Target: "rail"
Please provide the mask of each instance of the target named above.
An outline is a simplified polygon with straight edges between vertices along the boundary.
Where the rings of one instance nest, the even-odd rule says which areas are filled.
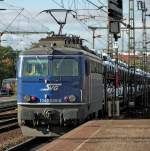
[[[37,150],[35,149],[39,148],[44,145],[54,140],[54,138],[42,138],[44,137],[40,138],[34,137],[35,138],[30,138],[24,142],[21,143],[15,146],[8,149],[6,150],[9,151],[14,151],[18,150],[21,151],[25,151],[33,149]]]
[[[10,130],[14,129],[18,127],[17,117],[17,113],[7,113],[5,114],[1,114],[0,117],[0,133]]]
[[[3,112],[15,109],[16,107],[17,109],[17,103],[16,99],[12,99],[14,100],[4,100],[0,101],[0,113]]]

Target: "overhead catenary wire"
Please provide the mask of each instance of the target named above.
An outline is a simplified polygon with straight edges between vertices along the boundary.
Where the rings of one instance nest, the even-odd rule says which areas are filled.
[[[49,30],[48,27],[47,27],[31,15],[31,13],[29,13],[26,9],[26,12],[28,12],[30,17],[24,15],[23,12],[24,10],[25,12],[25,9],[20,7],[17,7],[11,4],[9,4],[5,2],[5,3],[7,6],[3,8],[7,8],[5,12],[6,13],[1,13],[0,15],[5,14],[3,15],[11,13],[7,11],[13,11],[15,12],[13,13],[17,12],[18,13],[14,18],[8,25],[4,23],[3,22],[2,18],[0,24],[4,26],[2,27],[6,27],[4,30],[3,28],[1,32],[5,32],[4,31],[6,32],[6,29],[7,31],[19,16],[23,16],[29,20],[34,20],[38,23],[36,24],[40,24],[41,28],[46,29],[47,32]],[[34,30],[34,26],[32,29]],[[10,14],[12,15],[13,12]],[[8,30],[7,32],[9,32]]]
[[[21,10],[18,14],[8,25],[2,32],[8,31],[7,30],[16,19],[19,15],[23,12],[24,8],[22,9]]]
[[[79,20],[76,16],[75,18],[82,27],[91,35],[91,32],[89,30],[87,25],[80,21],[80,18]],[[66,8],[54,0],[52,0],[56,5],[64,9],[66,9]],[[97,40],[100,41],[102,43],[103,43],[102,40]],[[72,15],[73,15],[73,14],[72,13]]]
[[[82,1],[77,1],[73,0],[71,1],[70,2],[70,6],[71,8],[75,7],[74,8],[77,12],[79,8],[78,9],[79,4],[78,3],[82,4],[83,6],[84,4],[84,2]],[[65,8],[66,1],[60,0],[60,4],[58,1],[54,0],[52,0],[56,5],[57,3],[57,6]],[[31,17],[31,21],[32,20],[34,20],[39,21],[35,19],[37,18],[32,17],[32,16],[29,12],[29,15],[30,17],[26,16],[23,12],[20,16],[20,17],[22,16],[26,18],[28,22],[29,25],[29,21]],[[79,22],[81,26],[89,33],[90,33],[90,32],[87,27],[87,25],[82,22],[79,20],[78,19],[78,24]],[[7,29],[7,32],[9,32],[8,30],[11,26],[15,21],[15,17],[14,20],[12,20],[10,24],[9,24],[7,28],[4,29],[5,32]],[[10,9],[15,11],[17,10],[14,5],[9,4],[8,3],[9,7],[13,7]],[[44,27],[44,29],[48,29],[49,28],[44,25],[42,24],[40,25]],[[31,26],[29,27],[33,30],[35,30],[33,26]],[[76,20],[79,18],[75,17]],[[88,3],[87,3],[88,5],[90,4]],[[73,13],[72,15],[74,15]],[[20,7],[19,8],[20,10]],[[4,24],[3,25],[4,27]]]
[[[29,15],[31,17],[25,16],[22,12],[22,14],[19,15],[21,15],[29,19],[29,20],[33,20],[40,24],[40,26],[48,31],[48,27],[47,27],[34,17],[33,18],[32,14],[26,9],[23,10],[26,11]],[[5,2],[1,3],[6,5],[6,8],[9,8],[6,10],[13,10],[18,12],[19,13],[18,11],[22,10],[24,8],[16,6],[15,6],[12,4],[8,3],[4,1]]]
[[[98,6],[89,0],[86,1],[88,2],[92,5],[96,7],[100,10],[107,14],[108,14],[108,11],[106,11],[102,8],[105,6]]]
[[[102,5],[106,5],[102,2],[101,1],[101,0],[98,0],[98,2]]]
[[[43,24],[37,19],[35,18],[37,17],[33,17],[31,13],[27,10],[25,11],[30,15],[30,18],[34,20],[39,23],[42,27],[48,30],[49,30],[48,27]],[[29,17],[28,17],[28,18],[29,18]]]
[[[4,8],[6,8],[6,11],[0,14],[2,17],[0,18],[4,18],[4,14],[5,15],[12,13],[11,14],[12,17],[10,17],[10,14],[9,17],[5,19],[0,19],[1,20],[0,23],[2,25],[0,30],[1,36],[5,33],[6,34],[15,34],[22,33],[23,35],[29,31],[21,32],[23,31],[21,31],[22,29],[19,30],[19,28],[16,27],[16,22],[18,23],[19,16],[20,18],[23,17],[26,19],[27,19],[27,21],[25,20],[29,25],[30,23],[34,21],[33,20],[37,22],[36,24],[39,24],[38,20],[34,18],[31,14],[27,15],[24,14],[25,10],[24,8],[17,7],[13,5],[6,3],[5,3],[7,6],[4,5]],[[47,27],[43,24],[40,23],[40,24],[42,31],[45,30],[45,33],[49,31],[48,27]],[[35,28],[32,26],[30,26],[31,30],[35,31]],[[17,15],[15,14],[15,16],[12,15],[14,13],[18,13],[17,14]],[[29,32],[30,34],[33,33],[33,34],[35,33],[31,31],[32,32]],[[28,37],[27,39],[29,40],[30,38]],[[42,35],[44,34],[41,31]],[[22,21],[24,20],[22,20],[20,21],[23,23]],[[21,25],[17,26],[19,27]],[[14,37],[10,38],[13,39],[13,38]],[[12,45],[14,45],[13,42]],[[21,24],[24,25],[25,25],[25,24]],[[22,27],[24,27],[23,25]],[[7,23],[4,23],[5,22]],[[16,40],[15,41],[16,43]]]

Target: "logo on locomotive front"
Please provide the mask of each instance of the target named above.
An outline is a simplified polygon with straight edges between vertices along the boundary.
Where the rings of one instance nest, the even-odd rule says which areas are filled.
[[[61,83],[55,84],[57,83],[54,84],[50,83],[52,84],[48,84],[47,83],[46,88],[40,90],[43,91],[58,91],[60,86],[62,86],[62,84]]]

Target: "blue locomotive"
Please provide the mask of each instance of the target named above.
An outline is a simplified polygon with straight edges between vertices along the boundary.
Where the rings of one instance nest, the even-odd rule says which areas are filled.
[[[59,134],[66,125],[71,124],[75,124],[80,123],[87,119],[91,117],[97,116],[98,112],[102,110],[103,98],[103,65],[101,57],[100,57],[91,51],[86,47],[82,45],[82,40],[78,37],[70,36],[59,36],[53,35],[52,37],[48,37],[40,40],[39,44],[36,45],[32,48],[21,53],[19,57],[18,66],[18,121],[24,135],[33,136],[55,136]]]

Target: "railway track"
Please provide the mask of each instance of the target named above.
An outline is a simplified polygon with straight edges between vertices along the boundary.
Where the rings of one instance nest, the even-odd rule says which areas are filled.
[[[18,127],[17,117],[17,113],[15,112],[10,113],[12,112],[8,113],[6,113],[0,114],[0,133],[10,130],[11,130]]]
[[[15,105],[10,106],[0,107],[0,113],[12,110],[16,109],[17,106]]]
[[[11,130],[18,127],[17,116],[17,112],[15,110],[17,107],[17,102],[14,98],[14,100],[7,100],[9,101],[2,100],[0,103],[0,133],[10,130]]]
[[[7,111],[13,110],[17,108],[17,101],[15,100],[11,100],[9,101],[1,101],[0,104],[0,113]]]
[[[33,137],[15,146],[8,149],[6,150],[9,151],[33,151],[37,150],[47,144],[57,139],[57,138],[63,135],[73,129],[73,127],[71,128],[66,129],[66,131],[64,131],[64,132],[60,134],[60,136],[56,137]]]
[[[45,145],[50,142],[51,142],[55,139],[57,138],[49,138],[37,137],[33,137],[35,138],[31,138],[27,140],[26,141],[19,144],[15,146],[8,149],[6,150],[9,151],[26,151],[29,150],[27,151],[35,150],[43,146],[44,145]]]

